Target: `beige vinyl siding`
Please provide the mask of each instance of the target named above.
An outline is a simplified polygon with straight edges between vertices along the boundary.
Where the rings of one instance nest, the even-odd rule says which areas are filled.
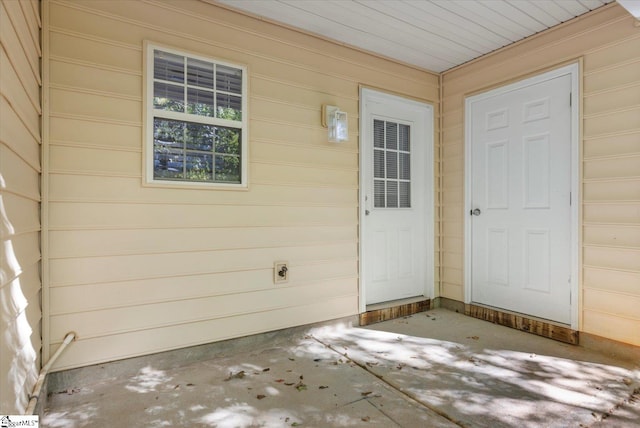
[[[2,311],[0,317],[0,414],[22,414],[27,407],[29,395],[37,378],[40,366],[41,337],[40,280],[40,150],[41,141],[40,122],[40,6],[36,0],[0,0],[0,229],[0,299]]]
[[[463,238],[464,168],[463,105],[465,96],[512,81],[539,71],[581,58],[583,62],[582,83],[582,189],[581,202],[582,250],[580,315],[582,331],[640,346],[640,313],[637,309],[640,298],[640,162],[640,34],[631,16],[615,3],[568,23],[444,74],[443,83],[443,167],[442,176],[444,192],[443,296],[458,300],[464,300],[463,273]]]
[[[68,331],[76,331],[79,337],[54,366],[58,370],[357,314],[358,310],[358,100],[360,84],[437,103],[439,77],[197,0],[68,2],[47,0],[50,80],[46,95],[50,108],[47,149],[49,157],[48,308],[50,312],[50,351],[55,350]],[[249,89],[249,191],[144,187],[142,183],[143,121],[143,40],[248,67]],[[322,103],[338,105],[349,114],[349,143],[328,144],[327,131],[320,123]],[[290,261],[290,281],[283,285],[273,285],[273,262],[280,260]]]

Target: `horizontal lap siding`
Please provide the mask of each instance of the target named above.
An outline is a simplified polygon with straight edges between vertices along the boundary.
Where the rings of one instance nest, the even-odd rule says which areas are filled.
[[[27,407],[28,399],[39,372],[41,344],[40,271],[40,91],[40,28],[39,5],[36,1],[24,0],[1,0],[0,5],[0,215],[0,239],[2,247],[0,251],[0,299],[2,311],[0,321],[0,414],[22,414]]]
[[[54,369],[63,369],[357,314],[358,310],[358,95],[361,84],[433,101],[438,99],[438,77],[199,1],[65,2],[49,1],[49,159],[49,296],[51,351],[55,350],[67,331],[77,331],[79,338],[63,355]],[[229,191],[150,188],[142,186],[142,47],[143,39],[249,67],[249,191]],[[327,130],[320,125],[321,104],[337,104],[349,114],[349,143],[337,145],[327,143]],[[288,259],[291,278],[286,285],[273,286],[273,262]]]
[[[583,58],[582,165],[582,234],[581,331],[640,345],[640,315],[636,309],[640,298],[640,35],[627,12],[617,5],[611,5],[570,23],[445,74],[443,105],[443,142],[444,148],[443,171],[445,219],[443,296],[463,300],[463,237],[464,169],[463,105],[465,96],[513,80],[530,73],[578,58]]]

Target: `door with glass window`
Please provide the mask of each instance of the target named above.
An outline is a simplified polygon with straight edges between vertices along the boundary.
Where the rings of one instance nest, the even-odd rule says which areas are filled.
[[[433,273],[433,257],[428,248],[433,239],[429,237],[428,229],[433,227],[432,204],[432,162],[427,154],[432,148],[430,134],[432,119],[431,109],[428,105],[368,90],[363,96],[363,126],[361,139],[363,176],[362,187],[363,210],[362,215],[362,276],[366,304],[370,304],[430,294],[429,278]]]

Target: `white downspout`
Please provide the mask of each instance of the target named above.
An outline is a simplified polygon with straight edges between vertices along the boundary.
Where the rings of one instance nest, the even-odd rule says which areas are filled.
[[[36,383],[33,389],[28,406],[25,412],[25,415],[32,415],[34,411],[43,385],[47,374],[53,364],[65,349],[67,345],[76,339],[76,334],[73,332],[69,332],[65,337],[62,343],[47,363],[41,370]]]

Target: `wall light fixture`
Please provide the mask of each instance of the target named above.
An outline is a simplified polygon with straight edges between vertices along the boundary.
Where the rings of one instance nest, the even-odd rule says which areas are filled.
[[[328,138],[329,142],[336,143],[344,142],[348,141],[348,120],[347,113],[342,111],[337,106],[323,105],[322,112],[322,125],[328,128]]]

